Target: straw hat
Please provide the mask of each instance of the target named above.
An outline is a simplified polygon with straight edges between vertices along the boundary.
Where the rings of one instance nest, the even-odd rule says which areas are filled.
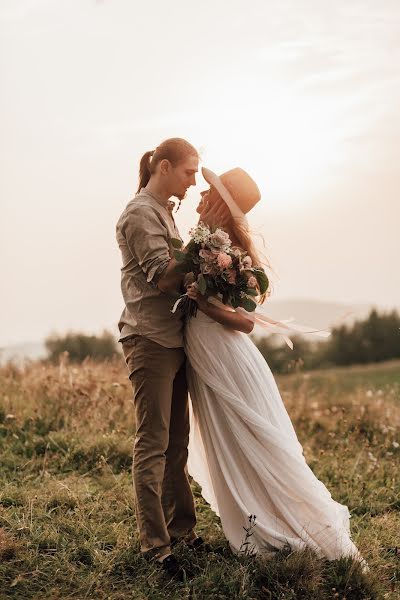
[[[224,173],[220,177],[207,168],[203,167],[202,173],[205,180],[216,189],[229,208],[232,216],[243,218],[245,214],[249,212],[261,198],[259,188],[249,174],[241,168],[235,168]]]

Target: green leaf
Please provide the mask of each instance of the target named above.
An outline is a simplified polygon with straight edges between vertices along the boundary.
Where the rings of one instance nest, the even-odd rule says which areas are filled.
[[[208,290],[214,290],[214,283],[212,278],[206,278],[205,277]]]
[[[268,289],[269,285],[269,281],[267,276],[263,270],[259,269],[254,269],[254,275],[256,276],[260,291],[261,294],[265,293]]]
[[[187,254],[179,250],[174,250],[174,258],[179,262],[185,261],[187,258]]]
[[[172,238],[171,237],[170,242],[173,248],[177,249],[181,249],[183,245],[183,243],[180,239],[176,238]]]
[[[207,283],[203,275],[201,274],[200,274],[197,281],[198,285],[199,292],[203,295],[205,295],[207,288]]]
[[[246,294],[252,296],[258,296],[258,291],[254,288],[247,288],[245,291]]]
[[[225,304],[229,304],[229,291],[223,291],[222,294],[222,303]]]
[[[236,297],[232,297],[230,303],[233,308],[236,308],[240,306],[241,301],[240,299]]]
[[[252,299],[248,298],[243,298],[241,302],[241,306],[248,312],[252,312],[256,309],[257,305]]]
[[[182,262],[184,261],[180,262],[174,267],[174,271],[180,273],[187,273],[191,271],[190,267],[184,262]]]
[[[196,249],[199,245],[194,242],[194,240],[192,240],[187,244],[186,248],[187,252],[192,252],[196,250]]]

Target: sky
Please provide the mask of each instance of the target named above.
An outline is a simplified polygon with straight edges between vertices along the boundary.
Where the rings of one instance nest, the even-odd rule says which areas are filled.
[[[398,0],[335,0],[207,0],[144,1],[127,0],[0,0],[0,209],[0,345],[42,339],[51,332],[115,330],[122,307],[120,287],[120,255],[115,239],[115,223],[136,190],[139,157],[168,137],[185,137],[201,151],[202,163],[219,174],[237,165],[249,171],[260,187],[263,198],[249,215],[250,227],[265,240],[265,251],[273,266],[274,300],[296,298],[400,308],[400,275],[396,261],[400,255],[400,171],[399,166],[400,116],[400,5]],[[184,239],[196,219],[195,207],[204,183],[200,174],[175,218]]]

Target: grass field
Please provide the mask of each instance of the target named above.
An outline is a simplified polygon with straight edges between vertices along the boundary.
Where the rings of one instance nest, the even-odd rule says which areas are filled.
[[[400,362],[289,375],[278,378],[279,387],[311,468],[328,487],[335,499],[348,505],[352,514],[352,535],[370,565],[371,571],[365,575],[350,561],[323,561],[308,552],[299,553],[281,552],[268,559],[222,554],[194,555],[181,545],[176,551],[191,573],[185,584],[168,582],[154,566],[143,561],[138,552],[131,484],[131,451],[134,427],[130,385],[122,362],[71,366],[64,362],[58,366],[33,364],[23,370],[8,366],[0,369],[0,598],[29,599],[150,599],[269,599],[400,599],[400,468]],[[225,543],[218,519],[202,500],[198,489],[194,486],[198,513],[198,531],[214,546]]]

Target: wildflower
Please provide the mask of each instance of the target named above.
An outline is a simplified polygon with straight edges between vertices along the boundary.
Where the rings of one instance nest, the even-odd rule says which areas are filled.
[[[400,444],[398,442],[394,441],[393,440],[392,446],[397,449],[398,447],[399,449]]]
[[[199,244],[202,243],[207,243],[210,239],[211,234],[210,230],[207,225],[206,225],[201,222],[195,227],[190,230],[190,235],[194,242]]]

